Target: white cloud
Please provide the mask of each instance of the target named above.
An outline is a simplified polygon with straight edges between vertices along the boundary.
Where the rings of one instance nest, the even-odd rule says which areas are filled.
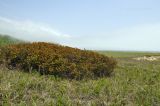
[[[2,17],[0,17],[0,33],[4,34],[8,34],[17,38],[18,38],[31,41],[45,41],[61,43],[62,41],[62,43],[66,41],[72,37],[68,34],[64,34],[58,31],[47,25],[37,23],[30,21],[18,21]]]

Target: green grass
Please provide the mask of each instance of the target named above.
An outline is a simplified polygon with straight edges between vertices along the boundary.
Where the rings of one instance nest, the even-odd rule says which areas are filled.
[[[160,64],[159,66],[160,61],[151,62],[145,61],[137,61],[132,59],[133,56],[143,56],[135,53],[127,54],[129,53],[121,53],[117,53],[109,54],[118,57],[124,57],[122,58],[117,58],[118,64],[117,68],[116,68],[114,73],[112,77],[106,78],[102,78],[95,80],[83,80],[79,81],[71,80],[56,78],[52,76],[42,76],[37,73],[33,73],[29,74],[24,72],[13,70],[12,71],[5,69],[0,68],[0,101],[2,105],[6,106],[10,105],[17,106],[26,106],[24,105],[33,106],[56,106],[54,105],[61,106],[77,106],[75,105],[94,106],[106,105],[113,106],[121,106],[125,105],[132,106],[159,106],[160,104]],[[142,54],[146,56],[146,53]],[[151,54],[154,55],[156,54]]]
[[[129,52],[125,51],[98,51],[99,53],[109,56],[120,58],[133,57],[143,56],[148,55],[156,55],[154,56],[159,55],[160,55],[160,53],[156,52],[158,53],[154,52],[144,52],[136,51],[138,52],[128,51]]]
[[[7,35],[1,35],[0,33],[0,46],[11,44],[22,43],[23,41],[17,39],[9,36]]]

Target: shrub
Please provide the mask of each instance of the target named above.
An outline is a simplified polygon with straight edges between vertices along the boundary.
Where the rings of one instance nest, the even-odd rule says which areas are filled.
[[[0,66],[3,62],[2,51],[1,46],[0,45]]]
[[[18,44],[6,46],[1,51],[1,56],[5,62],[7,67],[10,68],[16,68],[31,72],[33,70],[39,71],[42,74],[51,74],[59,77],[75,79],[81,79],[85,77],[96,77],[109,76],[113,71],[116,65],[116,61],[112,58],[90,51],[77,49],[78,48],[73,48],[50,43],[38,42],[36,43],[32,43]]]

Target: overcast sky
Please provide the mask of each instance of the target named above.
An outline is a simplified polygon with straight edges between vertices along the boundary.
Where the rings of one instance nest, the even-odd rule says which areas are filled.
[[[148,51],[160,51],[160,0],[0,0],[0,34],[8,34],[14,37],[25,40],[32,41],[41,41],[54,42],[74,47],[90,49],[105,50],[125,50]]]

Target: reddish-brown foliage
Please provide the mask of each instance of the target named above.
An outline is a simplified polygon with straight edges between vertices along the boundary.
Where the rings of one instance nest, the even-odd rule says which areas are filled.
[[[50,43],[38,42],[36,43],[32,43],[18,44],[6,46],[1,52],[3,59],[8,67],[16,68],[25,70],[26,71],[30,71],[34,70],[38,71],[42,74],[52,74],[56,76],[67,78],[71,78],[80,79],[86,77],[94,77],[109,76],[113,71],[116,65],[116,61],[112,58],[90,51],[73,48]]]

